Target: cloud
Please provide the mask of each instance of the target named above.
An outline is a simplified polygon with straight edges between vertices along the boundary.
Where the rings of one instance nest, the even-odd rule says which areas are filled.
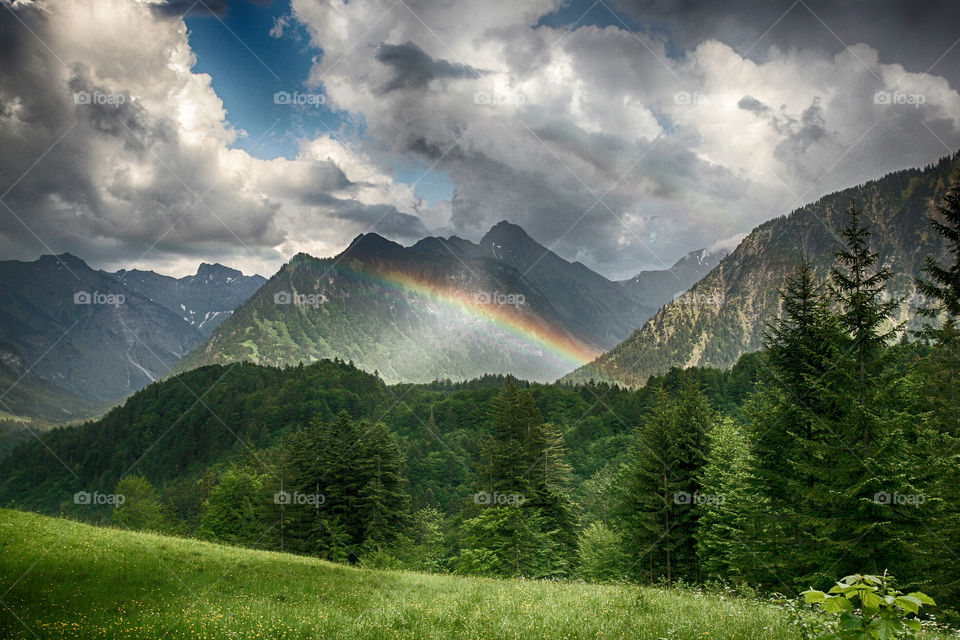
[[[156,266],[188,273],[204,258],[267,274],[298,251],[330,256],[367,229],[407,242],[438,230],[475,239],[500,219],[509,219],[561,254],[619,279],[649,268],[666,268],[689,251],[729,238],[817,197],[906,166],[920,166],[960,147],[960,93],[935,70],[894,61],[873,35],[850,47],[788,45],[811,12],[792,13],[753,50],[749,40],[765,17],[755,11],[754,22],[704,8],[722,19],[712,30],[699,18],[650,1],[629,8],[665,28],[633,33],[613,18],[566,31],[540,22],[563,4],[560,0],[490,1],[292,0],[290,16],[272,25],[275,38],[302,26],[320,55],[306,81],[363,134],[329,134],[302,140],[296,158],[261,160],[231,146],[238,137],[208,75],[193,73],[194,60],[178,5],[107,0],[54,0],[43,5],[18,3],[0,14],[0,144],[0,176],[12,214],[0,208],[0,251],[13,258],[66,249],[106,266]],[[410,185],[395,182],[396,167],[412,165],[443,173],[453,185],[452,200],[427,206]],[[824,11],[837,24],[848,24],[847,13]]]
[[[228,0],[163,0],[151,3],[151,8],[159,15],[166,17],[199,16],[223,16],[228,10],[230,5],[245,2],[264,5],[269,4],[274,0],[239,0],[235,2]]]
[[[758,113],[765,113],[770,111],[770,107],[751,96],[747,95],[744,96],[738,101],[737,106],[741,109]]]
[[[895,61],[914,71],[926,71],[945,75],[954,87],[960,85],[960,65],[956,64],[958,51],[953,48],[951,57],[945,55],[957,39],[955,24],[960,23],[960,5],[952,0],[926,0],[920,10],[917,5],[896,0],[852,0],[844,3],[831,0],[808,0],[792,3],[756,2],[752,0],[728,0],[724,2],[709,0],[685,0],[681,3],[658,0],[611,0],[609,6],[628,23],[655,29],[661,33],[667,33],[674,47],[680,50],[693,49],[706,40],[721,40],[739,53],[757,62],[768,61],[771,48],[776,52],[794,50],[819,51],[832,55],[840,52],[848,45],[864,44],[881,53],[881,59],[888,62]]]
[[[229,146],[237,137],[208,75],[192,73],[193,60],[184,23],[158,18],[154,6],[119,0],[74,0],[36,5],[19,5],[0,13],[0,35],[5,41],[0,79],[0,142],[6,150],[0,159],[0,181],[9,210],[0,208],[0,251],[8,257],[31,259],[40,253],[70,251],[109,268],[161,266],[182,274],[194,271],[197,261],[215,259],[252,271],[270,273],[303,246],[329,254],[339,251],[342,242],[377,222],[382,229],[423,231],[408,220],[422,204],[406,185],[397,185],[362,153],[352,153],[333,139],[317,139],[295,160],[264,161]],[[328,152],[322,158],[310,151],[322,148]],[[324,242],[312,242],[312,235],[324,236]],[[332,227],[339,236],[326,236]]]
[[[360,3],[293,1],[293,13],[325,54],[311,72],[312,82],[323,87],[332,106],[363,117],[368,137],[358,142],[373,157],[400,159],[412,154],[449,176],[454,186],[448,230],[474,238],[499,219],[509,218],[564,255],[618,277],[671,263],[685,252],[747,230],[808,200],[899,168],[926,163],[960,146],[960,97],[944,78],[883,62],[876,48],[861,44],[832,53],[824,48],[777,49],[764,42],[763,56],[755,59],[716,39],[705,37],[680,55],[668,50],[669,36],[627,32],[621,24],[581,26],[568,33],[538,24],[536,16],[509,3],[411,1],[402,6],[383,0]],[[919,109],[875,104],[877,91],[911,91],[929,97]],[[476,75],[460,73],[453,82],[433,82],[440,60],[454,69],[484,70]],[[384,64],[385,52],[397,53],[395,63]],[[553,11],[558,3],[542,3],[540,11]]]
[[[395,75],[381,91],[385,93],[399,89],[421,89],[434,80],[446,78],[478,78],[482,73],[465,65],[451,63],[445,60],[435,60],[410,41],[400,45],[380,44],[375,55],[376,60],[394,69]]]

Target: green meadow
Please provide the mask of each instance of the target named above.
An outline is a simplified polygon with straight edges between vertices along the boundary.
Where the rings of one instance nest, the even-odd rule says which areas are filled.
[[[695,591],[634,586],[522,580],[504,580],[359,569],[296,555],[253,550],[172,537],[98,527],[18,511],[2,510],[0,514],[0,590],[3,606],[0,612],[0,638],[152,639],[158,638],[204,640],[235,638],[308,639],[542,638],[723,639],[792,639],[800,637],[783,612],[772,604]]]

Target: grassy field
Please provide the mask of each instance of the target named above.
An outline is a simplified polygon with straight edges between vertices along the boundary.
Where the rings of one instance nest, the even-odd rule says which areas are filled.
[[[293,555],[249,550],[177,538],[100,528],[28,513],[0,509],[0,638],[152,639],[299,638],[387,639],[402,638],[540,638],[728,639],[797,638],[779,610],[771,606],[696,592],[613,585],[485,579],[357,569]]]

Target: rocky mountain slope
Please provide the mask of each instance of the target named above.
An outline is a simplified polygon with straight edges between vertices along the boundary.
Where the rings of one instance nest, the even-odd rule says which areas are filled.
[[[176,278],[149,271],[137,270],[122,270],[112,274],[130,289],[181,316],[187,323],[196,328],[207,338],[217,326],[267,281],[261,275],[245,276],[239,271],[219,264],[202,263],[195,275]]]
[[[83,260],[67,253],[58,256],[46,255],[33,262],[0,261],[0,398],[11,406],[5,412],[50,420],[70,420],[91,415],[163,376],[184,355],[205,340],[203,319],[215,321],[235,301],[239,304],[259,282],[256,278],[239,280],[238,272],[218,265],[201,267],[197,276],[178,280],[150,272],[121,272],[117,275],[92,269]]]
[[[915,327],[917,299],[914,282],[927,255],[943,256],[944,246],[927,222],[948,185],[952,173],[960,164],[959,154],[927,167],[896,172],[862,185],[831,194],[786,215],[764,223],[747,236],[737,248],[688,291],[664,307],[620,345],[564,378],[568,381],[600,379],[641,386],[649,377],[676,367],[702,366],[729,367],[743,354],[761,348],[766,325],[779,311],[778,290],[802,253],[810,257],[818,277],[825,279],[835,251],[841,246],[839,232],[846,222],[845,210],[855,201],[873,228],[872,249],[880,253],[880,261],[896,273],[889,294],[905,298],[899,317]]]

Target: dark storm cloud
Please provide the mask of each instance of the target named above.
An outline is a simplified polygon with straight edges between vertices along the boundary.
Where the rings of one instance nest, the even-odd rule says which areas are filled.
[[[466,65],[452,63],[442,59],[434,59],[412,42],[407,42],[399,45],[383,44],[376,50],[376,60],[394,69],[395,75],[382,89],[383,94],[398,89],[415,89],[424,87],[435,79],[448,78],[480,78],[481,72]]]
[[[738,101],[737,106],[741,109],[757,113],[764,113],[769,111],[770,107],[752,96],[748,95],[745,95]]]
[[[723,2],[712,0],[615,0],[611,6],[615,11],[626,13],[643,26],[665,31],[680,50],[694,47],[704,39],[713,38],[729,44],[741,53],[755,59],[762,58],[772,44],[784,49],[820,49],[836,52],[848,45],[865,43],[880,51],[880,62],[901,63],[910,71],[928,71],[945,76],[954,87],[960,83],[960,44],[941,59],[960,36],[956,28],[960,21],[960,3],[955,0],[924,0],[918,3],[899,0],[814,0],[763,2],[752,0],[731,0]]]

